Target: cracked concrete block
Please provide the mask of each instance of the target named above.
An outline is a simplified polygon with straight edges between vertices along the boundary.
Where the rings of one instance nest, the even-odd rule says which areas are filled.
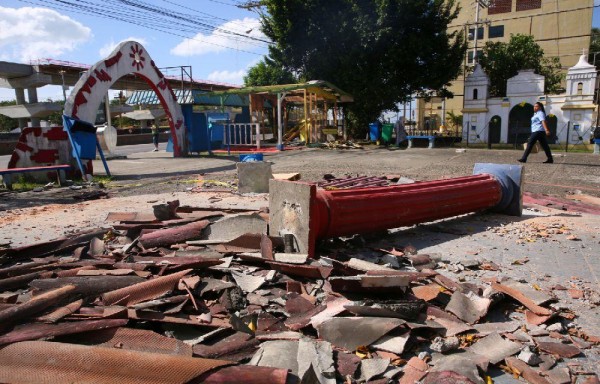
[[[246,163],[236,163],[236,165],[238,176],[238,193],[269,193],[269,180],[273,179],[272,168],[272,162],[248,162]]]

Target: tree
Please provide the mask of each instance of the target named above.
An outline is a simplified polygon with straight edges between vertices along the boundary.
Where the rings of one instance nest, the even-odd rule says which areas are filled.
[[[18,121],[17,119],[13,119],[7,116],[0,114],[0,132],[7,132],[13,129],[18,127]],[[2,101],[0,102],[0,106],[7,106],[16,105],[16,100],[11,100],[13,101]]]
[[[244,79],[245,86],[261,86],[281,84],[289,84],[296,83],[297,80],[293,73],[285,69],[282,65],[278,65],[272,60],[265,58],[250,69]]]
[[[512,35],[508,43],[498,42],[487,42],[484,46],[482,55],[479,59],[479,63],[490,78],[490,95],[497,97],[502,97],[506,96],[506,83],[509,78],[517,75],[519,70],[528,69],[532,69],[536,73],[545,76],[545,93],[550,94],[554,94],[562,92],[561,83],[564,76],[560,71],[561,68],[559,58],[548,58],[544,57],[544,51],[534,40],[533,36],[520,34]]]
[[[449,127],[453,129],[458,129],[456,128],[462,127],[463,121],[463,115],[461,114],[456,114],[452,111],[448,111],[447,113],[446,122],[447,122]]]
[[[590,45],[589,50],[589,57],[588,62],[595,65],[595,57],[594,53],[600,53],[600,28],[592,28],[591,33]]]
[[[307,80],[327,80],[354,96],[354,102],[346,107],[350,130],[357,135],[365,134],[369,122],[375,120],[383,110],[396,110],[397,103],[408,101],[410,94],[429,89],[440,90],[459,75],[466,47],[464,37],[461,32],[448,32],[448,24],[457,17],[458,9],[454,0],[280,0],[265,0],[261,3],[267,8],[261,19],[263,32],[275,43],[268,49],[270,58]]]

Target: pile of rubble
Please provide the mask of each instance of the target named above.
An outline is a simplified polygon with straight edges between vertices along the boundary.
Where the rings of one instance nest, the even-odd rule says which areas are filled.
[[[463,283],[441,273],[448,265],[407,245],[377,250],[349,246],[356,239],[337,239],[323,244],[319,259],[296,253],[288,237],[267,237],[268,211],[221,210],[179,206],[178,202],[156,205],[153,213],[108,213],[109,227],[22,247],[0,249],[0,382],[61,383],[67,382],[186,383],[366,383],[490,383],[499,369],[532,383],[598,383],[597,375],[575,358],[596,349],[600,339],[577,327],[574,314],[548,291],[498,276],[498,266],[488,263],[474,263],[461,266],[495,272],[496,276]]]

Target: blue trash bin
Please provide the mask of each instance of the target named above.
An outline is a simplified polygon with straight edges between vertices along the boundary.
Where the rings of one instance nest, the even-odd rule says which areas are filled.
[[[239,161],[242,162],[256,162],[263,161],[263,154],[261,153],[253,153],[251,154],[240,154],[239,157]]]
[[[377,141],[380,139],[382,126],[380,122],[369,123],[369,137],[370,141]]]

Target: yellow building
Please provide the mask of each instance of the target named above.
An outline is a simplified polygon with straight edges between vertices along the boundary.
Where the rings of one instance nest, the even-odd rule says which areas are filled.
[[[589,49],[594,0],[456,0],[461,9],[459,15],[450,25],[450,31],[462,30],[468,37],[468,50],[464,63],[467,68],[472,66],[475,49],[481,54],[481,50],[486,42],[509,42],[511,34],[531,34],[544,51],[546,57],[559,57],[564,71],[576,64],[581,54]],[[416,114],[417,126],[421,129],[440,127],[448,111],[458,115],[462,114],[464,85],[464,75],[455,80],[449,90],[455,94],[454,98],[443,101],[435,98],[428,102],[420,99],[417,103]]]

